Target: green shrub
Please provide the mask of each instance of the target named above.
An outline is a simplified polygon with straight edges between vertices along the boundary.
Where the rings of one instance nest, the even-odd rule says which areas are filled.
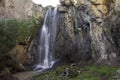
[[[18,35],[17,34],[21,24],[22,23],[18,21],[14,19],[15,20],[4,20],[0,21],[0,53],[5,53],[10,49],[16,44],[16,40]]]
[[[36,31],[39,27],[36,23],[36,22],[35,18],[32,18],[32,19],[23,23],[20,28],[18,34],[19,35],[17,41],[20,42],[27,43],[28,42],[30,38],[34,36]]]
[[[1,20],[0,23],[0,55],[2,52],[2,54],[6,53],[16,45],[16,43],[22,42],[27,43],[29,42],[32,37],[33,39],[33,37],[37,31],[40,26],[38,26],[42,23],[36,23],[36,20],[38,20],[32,17],[30,20],[26,21],[19,20],[15,19],[9,20]]]

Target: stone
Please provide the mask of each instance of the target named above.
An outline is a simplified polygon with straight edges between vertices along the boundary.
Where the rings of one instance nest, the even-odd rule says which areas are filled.
[[[71,0],[65,0],[65,4],[68,6],[71,6],[72,5]]]
[[[120,70],[117,70],[112,77],[112,80],[119,80],[120,78]]]
[[[29,64],[33,61],[30,60],[32,60],[30,54],[27,53],[27,48],[30,46],[26,45],[17,45],[10,51],[9,52],[9,53],[12,57],[14,59],[18,62],[22,64]]]
[[[59,12],[64,12],[62,13],[68,12],[68,7],[64,6],[59,6],[58,9]]]
[[[26,20],[32,17],[33,16],[36,18],[38,18],[40,14],[44,13],[43,12],[43,8],[33,3],[32,0],[25,0],[27,1],[21,0],[10,0],[12,1],[6,0],[1,0],[0,5],[0,19],[11,19],[15,18],[20,19],[25,19]]]
[[[74,6],[75,5],[79,2],[76,0],[71,0],[71,2]]]
[[[58,58],[60,58],[61,54],[63,59],[65,59],[65,58],[71,62],[77,61],[79,62],[80,60],[87,61],[91,59],[92,58],[96,64],[107,65],[115,65],[119,64],[118,50],[116,48],[113,41],[114,40],[110,34],[111,34],[111,28],[109,28],[114,26],[111,26],[111,20],[113,12],[114,6],[113,6],[115,2],[112,0],[71,0],[72,4],[69,4],[69,0],[67,5],[64,0],[65,5],[61,5],[62,7],[64,6],[68,7],[68,11],[67,9],[66,13],[59,13],[59,32],[57,38],[57,40],[55,46],[57,55],[59,55]],[[118,30],[116,33],[119,32]],[[119,25],[118,23],[117,25]],[[64,12],[64,9],[63,10]]]
[[[65,5],[65,0],[59,0],[61,5]]]
[[[120,12],[120,0],[116,0],[115,3],[115,10],[116,12]]]
[[[69,6],[73,5],[71,1],[72,0],[60,0],[61,5]]]

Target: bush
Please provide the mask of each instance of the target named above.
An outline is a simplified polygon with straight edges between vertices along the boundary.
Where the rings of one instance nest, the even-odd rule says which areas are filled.
[[[23,23],[20,28],[18,34],[19,35],[17,41],[18,42],[27,43],[31,40],[29,39],[34,36],[36,31],[39,27],[36,23],[36,21],[33,17],[32,19]]]
[[[36,22],[35,18],[31,18],[30,20],[26,21],[19,20],[15,19],[9,20],[1,20],[0,23],[0,55],[2,52],[2,54],[6,53],[16,45],[16,43],[23,42],[27,43],[30,39],[30,38],[34,36],[36,31],[39,27],[39,24],[36,24]]]
[[[14,19],[15,20],[4,20],[0,21],[0,47],[1,45],[0,49],[0,53],[5,53],[14,46],[15,46],[17,37],[18,35],[17,34],[21,24],[22,23],[18,21]]]

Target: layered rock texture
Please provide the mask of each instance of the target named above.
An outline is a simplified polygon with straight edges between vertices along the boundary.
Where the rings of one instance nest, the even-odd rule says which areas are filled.
[[[59,29],[57,38],[56,39],[55,49],[56,51],[56,57],[59,58],[65,59],[70,61],[71,62],[75,62],[73,61],[79,62],[80,60],[87,61],[91,59],[97,64],[108,65],[119,65],[120,59],[119,61],[120,56],[119,49],[119,37],[118,37],[120,32],[119,31],[120,27],[119,29],[119,0],[113,1],[115,0],[60,0],[61,5],[59,6],[58,7],[59,14],[58,15],[59,19],[59,23],[58,25]]]
[[[22,19],[28,19],[33,16],[33,17],[37,18],[41,15],[39,14],[43,12],[43,8],[33,3],[32,0],[0,0],[0,19],[11,19],[15,18]]]

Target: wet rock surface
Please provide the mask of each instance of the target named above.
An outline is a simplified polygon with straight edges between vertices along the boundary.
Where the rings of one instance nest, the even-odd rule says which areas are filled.
[[[111,31],[113,27],[111,23],[112,14],[114,14],[114,13],[112,9],[113,8],[115,7],[113,6],[115,3],[114,1],[110,1],[108,2],[107,0],[103,1],[98,0],[96,1],[84,1],[74,0],[78,2],[78,4],[74,4],[76,3],[70,0],[63,1],[65,0],[60,0],[61,4],[62,5],[58,6],[58,10],[59,14],[58,13],[59,21],[58,28],[59,26],[58,34],[56,38],[55,47],[55,57],[58,58],[62,58],[63,60],[67,60],[71,62],[78,62],[81,60],[86,61],[90,59],[95,60],[93,61],[97,64],[112,65],[118,65],[119,61],[119,56],[118,50],[115,45],[116,44],[113,37],[110,35],[113,34]],[[117,36],[116,40],[120,39]],[[120,34],[118,33],[117,33],[118,35]],[[118,42],[117,40],[116,42]]]

